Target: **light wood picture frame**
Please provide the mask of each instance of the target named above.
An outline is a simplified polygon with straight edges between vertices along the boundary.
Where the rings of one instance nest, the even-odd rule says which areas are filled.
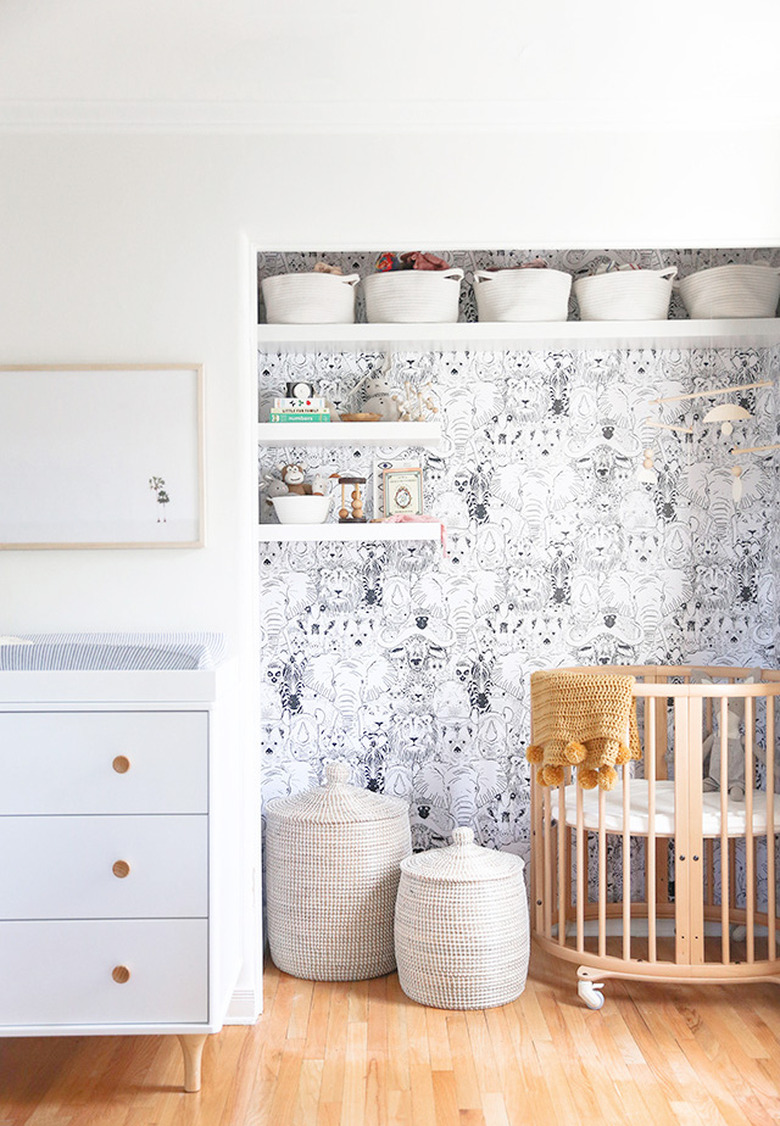
[[[91,548],[198,548],[205,545],[204,467],[204,377],[203,364],[0,365],[0,550]]]

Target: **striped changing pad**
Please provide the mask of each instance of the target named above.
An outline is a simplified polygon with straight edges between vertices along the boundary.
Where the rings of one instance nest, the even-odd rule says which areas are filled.
[[[130,670],[155,669],[214,669],[225,657],[225,644],[223,635],[216,633],[73,633],[27,634],[0,637],[0,671],[33,670]]]

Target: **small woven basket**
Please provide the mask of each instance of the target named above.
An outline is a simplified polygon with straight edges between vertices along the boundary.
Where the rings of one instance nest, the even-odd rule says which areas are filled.
[[[479,321],[499,322],[554,321],[566,321],[568,316],[568,305],[572,282],[571,275],[558,270],[542,268],[491,271],[477,270],[474,274],[474,285]]]
[[[311,272],[276,275],[262,279],[261,287],[266,309],[266,320],[271,324],[355,323],[355,287],[360,277],[356,274],[344,276],[326,273]]]
[[[365,296],[367,321],[371,323],[448,323],[458,321],[460,282],[464,275],[460,267],[441,271],[409,270],[382,272],[370,275],[362,280]]]
[[[677,282],[676,287],[680,294],[689,316],[694,319],[745,318],[751,317],[762,318],[775,317],[780,297],[780,270],[765,264],[728,264],[699,271]]]
[[[454,830],[452,847],[420,853],[402,862],[395,916],[395,944],[400,986],[406,995],[421,1004],[444,1009],[480,1009],[506,1004],[518,998],[525,986],[529,956],[529,921],[522,858],[475,845],[471,828],[463,827]]]
[[[407,804],[348,784],[349,768],[342,762],[326,766],[326,785],[270,803],[267,810],[266,849],[267,930],[272,961],[285,973],[315,981],[355,981],[391,973],[395,967],[393,926],[395,901],[400,874],[400,862],[411,854],[411,836]]]
[[[662,320],[667,318],[671,299],[673,280],[677,272],[677,267],[670,267],[657,271],[644,269],[630,270],[616,270],[576,279],[573,284],[573,291],[579,305],[581,319],[585,321],[626,320]]]

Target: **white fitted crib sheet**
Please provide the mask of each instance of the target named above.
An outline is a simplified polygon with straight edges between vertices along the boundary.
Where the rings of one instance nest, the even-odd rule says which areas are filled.
[[[649,783],[643,779],[632,779],[629,783],[629,808],[628,829],[631,834],[647,835],[649,831]],[[675,831],[674,782],[662,780],[655,783],[655,834],[663,836],[673,836]],[[721,832],[721,796],[719,792],[702,793],[703,821],[703,836],[708,837],[719,836]],[[623,833],[623,785],[619,782],[614,789],[605,793],[605,829],[609,832]],[[745,835],[747,826],[746,803],[729,798],[727,804],[727,835],[737,837]],[[584,828],[597,832],[599,826],[599,790],[585,790],[583,794],[583,808]],[[767,828],[767,803],[765,791],[754,790],[753,795],[752,831],[757,834],[765,833]],[[566,824],[575,828],[577,815],[576,786],[570,785],[564,788]],[[780,834],[780,794],[774,796],[774,832]],[[558,810],[557,794],[553,791],[552,810],[554,817]]]

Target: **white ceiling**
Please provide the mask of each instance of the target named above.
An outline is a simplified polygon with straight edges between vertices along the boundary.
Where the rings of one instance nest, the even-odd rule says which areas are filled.
[[[764,123],[780,119],[776,63],[780,10],[777,0],[743,0],[738,6],[718,0],[652,0],[641,5],[627,0],[305,0],[107,0],[0,0],[0,124],[23,126],[42,124],[208,125],[286,129],[545,126],[583,122],[593,125],[656,124],[682,126]]]

